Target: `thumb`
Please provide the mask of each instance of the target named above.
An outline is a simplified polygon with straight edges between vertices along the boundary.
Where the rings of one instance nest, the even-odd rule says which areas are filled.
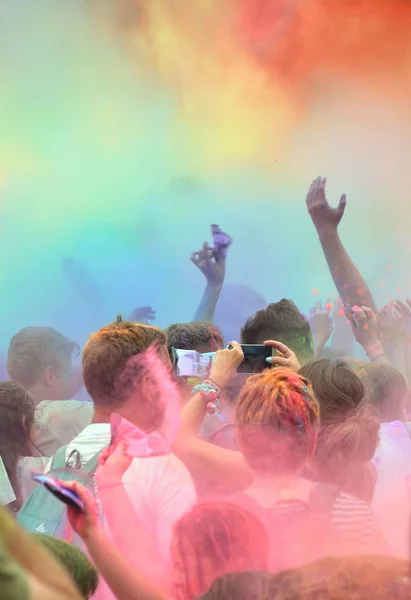
[[[338,207],[338,211],[342,217],[345,211],[347,201],[346,200],[346,196],[347,195],[343,194],[340,199],[340,200]]]

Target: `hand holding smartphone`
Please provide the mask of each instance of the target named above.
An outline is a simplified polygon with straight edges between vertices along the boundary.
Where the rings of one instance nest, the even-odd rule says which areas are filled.
[[[64,482],[60,481],[49,475],[41,474],[32,474],[33,480],[43,486],[51,493],[62,502],[68,506],[72,507],[85,513],[85,507],[83,502],[76,493],[64,486]]]

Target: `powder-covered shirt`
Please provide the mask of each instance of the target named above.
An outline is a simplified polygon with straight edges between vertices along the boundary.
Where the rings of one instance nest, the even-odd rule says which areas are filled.
[[[410,491],[411,469],[411,437],[406,424],[400,421],[381,423],[379,434],[379,443],[373,461],[377,469],[377,479],[374,491],[372,506],[384,535],[388,541],[392,554],[399,557],[408,559],[410,544],[409,534],[410,524]]]
[[[37,406],[35,416],[37,429],[36,446],[43,455],[49,457],[53,456],[59,448],[69,443],[86,427],[91,424],[93,418],[94,410],[93,404],[76,400],[53,400],[51,401],[43,401]]]
[[[136,513],[148,530],[155,536],[160,553],[168,559],[173,526],[186,511],[190,510],[196,500],[196,494],[194,485],[188,470],[174,454],[170,453],[165,455],[141,458],[133,458],[132,462],[123,479],[124,486]],[[66,460],[72,451],[76,450],[80,455],[82,465],[90,461],[97,453],[110,444],[111,434],[110,424],[90,424],[67,446]],[[49,463],[46,472],[51,467]]]

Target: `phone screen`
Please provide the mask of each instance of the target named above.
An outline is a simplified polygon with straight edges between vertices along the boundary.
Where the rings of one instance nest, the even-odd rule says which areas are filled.
[[[272,355],[272,348],[264,345],[241,345],[244,355],[244,360],[238,368],[237,373],[261,373],[265,369],[270,368],[270,365],[266,362],[266,358]]]
[[[51,493],[66,505],[71,506],[85,513],[85,507],[83,502],[75,492],[66,488],[63,483],[50,476],[42,474],[33,474],[32,476],[34,481],[42,485]]]

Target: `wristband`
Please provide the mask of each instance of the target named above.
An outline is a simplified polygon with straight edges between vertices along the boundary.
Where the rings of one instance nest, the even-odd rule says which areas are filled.
[[[97,485],[98,489],[105,489],[117,487],[123,485],[123,482],[121,481],[111,483],[107,483],[99,484],[97,480]]]
[[[207,402],[207,412],[214,415],[220,404],[221,388],[216,384],[212,381],[208,379],[201,383],[197,385],[193,388],[193,394],[200,393]]]

